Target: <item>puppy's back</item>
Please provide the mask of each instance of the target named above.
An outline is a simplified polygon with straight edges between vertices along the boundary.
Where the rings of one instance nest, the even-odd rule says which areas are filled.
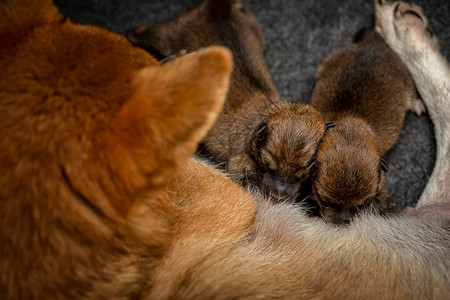
[[[405,113],[415,95],[414,85],[410,75],[396,54],[392,52],[378,34],[369,29],[365,29],[358,33],[356,43],[348,46],[327,57],[319,67],[315,75],[317,83],[312,96],[311,103],[331,120],[336,120],[345,115],[360,117],[367,121],[372,127],[376,134],[375,138],[380,154],[384,154],[395,142],[403,125]]]

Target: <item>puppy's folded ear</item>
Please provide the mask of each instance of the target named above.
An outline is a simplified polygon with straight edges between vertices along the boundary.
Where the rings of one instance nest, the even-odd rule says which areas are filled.
[[[177,22],[170,22],[168,23],[160,24],[153,26],[143,26],[135,28],[124,33],[124,35],[127,39],[131,43],[136,46],[144,49],[148,52],[158,60],[161,60],[171,55],[175,54],[174,52],[180,50],[173,47],[171,42],[166,42],[171,40],[170,36],[178,34],[176,26],[174,26]]]
[[[138,71],[133,80],[135,91],[131,99],[123,105],[122,109],[113,120],[112,127],[113,138],[110,143],[109,148],[114,150],[115,160],[121,159],[119,169],[128,168],[133,165],[136,171],[142,175],[154,185],[165,184],[176,171],[186,163],[188,159],[194,152],[199,141],[205,136],[221,109],[225,99],[229,83],[229,79],[232,66],[231,54],[227,49],[220,47],[211,47],[204,50],[187,55],[161,66],[148,67]]]
[[[226,19],[230,18],[233,4],[237,2],[237,0],[209,0],[205,1],[205,7],[211,18],[216,19]]]
[[[262,147],[268,135],[268,126],[267,122],[264,121],[259,124],[255,130],[251,139],[250,145],[251,149],[250,150],[254,153],[256,153],[258,149]]]

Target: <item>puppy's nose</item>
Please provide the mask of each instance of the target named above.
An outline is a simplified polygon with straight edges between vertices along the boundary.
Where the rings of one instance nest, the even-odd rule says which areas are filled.
[[[352,218],[352,214],[347,210],[342,210],[338,212],[337,212],[334,219],[337,224],[343,224],[341,225],[349,224]]]
[[[289,191],[290,185],[286,182],[278,180],[275,183],[275,190],[277,194],[283,196],[289,193]]]

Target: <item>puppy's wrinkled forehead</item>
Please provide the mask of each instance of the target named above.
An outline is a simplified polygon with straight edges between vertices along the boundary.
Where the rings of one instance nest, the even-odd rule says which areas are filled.
[[[327,131],[318,148],[317,155],[316,181],[314,184],[320,198],[324,201],[330,202],[333,204],[342,205],[346,203],[351,203],[351,205],[360,205],[367,199],[372,197],[376,194],[380,178],[380,157],[373,142],[367,142],[371,140],[369,135],[365,132],[357,133],[344,128],[339,124],[335,127]]]
[[[318,144],[324,133],[325,129],[325,125],[321,116],[316,110],[309,106],[297,103],[283,102],[277,105],[267,122],[268,126],[268,137],[265,145],[265,149],[274,156],[278,158],[280,164],[287,163],[287,164],[295,162],[303,167],[315,152]]]
[[[370,199],[376,195],[379,182],[379,171],[376,163],[370,166],[363,159],[355,157],[356,153],[349,153],[349,157],[353,159],[350,163],[348,159],[340,159],[336,157],[336,159],[325,163],[321,162],[318,168],[319,178],[318,180],[320,183],[317,188],[317,192],[322,201],[332,204],[339,205],[344,207],[364,204],[366,200]]]

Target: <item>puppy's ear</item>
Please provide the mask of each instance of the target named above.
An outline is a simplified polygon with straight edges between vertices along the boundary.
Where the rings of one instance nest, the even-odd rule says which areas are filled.
[[[383,157],[380,157],[380,165],[381,169],[385,172],[389,172],[389,168],[386,162]]]
[[[356,44],[357,42],[372,38],[374,35],[375,34],[376,34],[372,28],[366,27],[361,29],[355,34],[354,41]]]
[[[177,35],[176,30],[180,27],[174,26],[177,21],[161,24],[153,26],[143,26],[132,29],[123,34],[132,45],[145,49],[148,52],[158,60],[161,60],[171,55],[174,55],[176,51],[180,50],[172,47],[172,43],[166,42],[170,40],[170,36]]]
[[[250,143],[252,152],[256,153],[258,148],[259,149],[263,146],[268,135],[268,127],[267,122],[263,121],[257,127],[254,132]]]
[[[237,0],[208,0],[205,2],[205,6],[206,10],[211,18],[214,19],[218,20],[223,19],[229,19],[231,16],[231,12],[233,5],[233,4],[237,2]]]
[[[121,110],[113,121],[112,125],[115,138],[111,140],[109,147],[116,160],[122,160],[120,168],[126,169],[134,166],[133,170],[128,171],[141,174],[154,185],[165,184],[176,171],[186,163],[188,159],[194,152],[198,143],[206,134],[220,111],[226,96],[232,64],[231,53],[223,47],[211,47],[204,50],[187,55],[161,66],[154,66],[142,69],[136,75],[133,83],[136,89],[135,93],[129,101],[124,104]]]

